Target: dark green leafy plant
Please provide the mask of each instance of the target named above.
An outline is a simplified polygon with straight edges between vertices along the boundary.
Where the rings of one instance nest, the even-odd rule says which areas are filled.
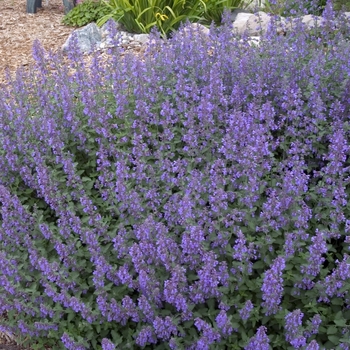
[[[105,4],[104,2],[100,1],[86,0],[75,7],[68,13],[64,17],[62,21],[65,25],[81,27],[86,25],[92,22],[97,22],[101,18],[110,12],[109,8]]]

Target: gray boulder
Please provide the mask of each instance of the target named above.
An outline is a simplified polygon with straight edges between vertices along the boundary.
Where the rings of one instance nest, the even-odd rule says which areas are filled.
[[[250,11],[242,9],[236,9],[231,12],[231,21],[234,22],[237,20],[237,16],[240,14],[247,14],[251,15],[254,14]],[[243,16],[244,19],[244,15],[239,15],[242,16]]]
[[[134,41],[139,42],[141,44],[146,44],[149,40],[149,34],[135,34],[134,37]]]
[[[350,12],[344,12],[343,14],[347,21],[350,21]]]
[[[234,11],[233,14],[234,21],[233,24],[233,29],[235,33],[242,34],[246,31],[249,36],[257,36],[266,34],[268,27],[272,21],[272,17],[264,12],[260,11],[255,14],[247,13],[246,11],[242,12]],[[288,25],[286,20],[282,17],[275,16],[274,19],[275,26],[278,34],[284,33],[287,29]]]
[[[233,10],[233,29],[234,33],[241,34],[242,34],[245,32],[246,28],[247,20],[248,22],[249,18],[253,16],[253,14],[246,11],[239,10],[235,10],[234,12]]]
[[[259,11],[258,13],[253,15],[254,16],[249,17],[244,28],[248,30],[250,36],[256,36],[261,34],[265,34],[267,30],[267,28],[271,20],[270,16],[265,13],[266,12]]]
[[[321,26],[325,23],[325,19],[321,17],[317,16],[309,15],[305,15],[301,17],[301,21],[306,25],[308,29],[312,29],[312,28]]]
[[[76,35],[77,43],[78,47],[81,52],[86,53],[91,51],[99,44],[102,39],[101,32],[98,26],[94,23],[90,23],[82,28],[76,30],[70,34],[67,40],[62,47],[63,52],[67,51],[72,41],[74,35]]]
[[[184,33],[186,33],[190,32],[191,28],[195,33],[199,33],[200,35],[209,36],[210,31],[209,28],[208,28],[201,24],[197,23],[190,23],[188,27],[184,28]]]

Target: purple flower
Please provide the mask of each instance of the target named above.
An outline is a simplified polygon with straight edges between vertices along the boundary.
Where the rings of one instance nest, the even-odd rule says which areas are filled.
[[[77,343],[76,343],[71,339],[67,333],[64,333],[61,338],[61,340],[64,346],[69,350],[84,350],[87,348],[82,345]]]
[[[156,344],[157,341],[156,338],[152,329],[152,328],[153,327],[147,326],[143,328],[142,329],[139,333],[136,339],[136,344],[142,347],[148,344],[148,343],[152,344]]]
[[[311,239],[313,243],[313,244],[309,246],[309,249],[310,255],[308,259],[308,264],[306,267],[302,265],[301,272],[303,273],[310,274],[308,275],[316,276],[320,272],[321,266],[325,259],[325,258],[321,256],[326,253],[328,251],[326,241],[325,241],[323,233],[318,231],[318,229],[316,229],[316,236],[312,237]]]
[[[319,329],[320,324],[322,323],[322,319],[321,319],[320,315],[316,314],[317,315],[314,315],[311,321],[311,334],[317,334]]]
[[[181,245],[183,257],[184,262],[190,264],[191,268],[195,268],[198,262],[199,261],[195,258],[203,253],[202,243],[204,240],[204,232],[200,227],[196,226],[192,226],[189,231],[190,232],[185,232],[182,236],[182,240]]]
[[[290,344],[296,348],[299,348],[306,345],[306,340],[304,336],[302,334],[302,323],[303,313],[299,310],[295,310],[287,315],[285,318],[285,323],[286,341],[290,342]]]
[[[319,346],[316,341],[317,340],[313,340],[310,342],[311,343],[307,345],[306,350],[319,350]]]
[[[220,263],[216,260],[217,256],[211,252],[207,252],[209,253],[204,254],[202,260],[203,258],[203,267],[198,272],[199,282],[196,284],[201,292],[205,298],[209,298],[213,296],[218,296],[219,294],[217,287],[221,278],[218,273],[216,267]]]
[[[114,350],[115,348],[115,346],[109,339],[105,338],[103,339],[102,340],[102,350]]]
[[[169,340],[172,335],[177,335],[177,328],[173,323],[172,319],[168,316],[166,316],[165,319],[159,318],[161,317],[156,317],[153,323],[154,330],[158,338],[165,340]]]
[[[125,296],[122,300],[122,305],[125,311],[126,315],[131,318],[133,322],[139,322],[139,314],[135,304],[132,299],[128,296]]]
[[[138,299],[138,306],[139,308],[142,312],[144,314],[145,318],[144,320],[149,323],[153,323],[153,321],[155,317],[154,311],[152,306],[144,295],[141,295]]]
[[[211,344],[217,341],[220,341],[221,337],[219,333],[220,332],[215,331],[210,325],[201,319],[197,317],[195,320],[195,325],[198,330],[199,331],[203,333],[203,336],[206,340],[207,344]]]
[[[324,281],[317,283],[322,287],[323,295],[319,299],[319,301],[324,301],[328,302],[329,300],[328,296],[333,297],[335,294],[338,297],[343,297],[345,293],[337,291],[342,288],[345,281],[350,278],[350,268],[349,257],[345,252],[343,261],[340,262],[336,260],[337,267],[333,270],[332,274],[325,277]]]
[[[248,350],[269,350],[270,346],[269,345],[269,339],[267,335],[266,334],[267,329],[263,326],[262,326],[258,328],[256,335],[252,337],[249,341],[247,346],[243,349]]]
[[[219,314],[217,316],[215,320],[216,320],[217,326],[219,329],[223,334],[228,336],[229,335],[233,332],[233,328],[230,323],[230,321],[225,310],[221,310]]]
[[[243,321],[246,321],[250,316],[251,312],[254,308],[254,306],[250,300],[249,300],[245,303],[244,308],[242,308],[239,312],[241,317]]]
[[[283,290],[283,282],[282,273],[285,267],[285,261],[283,257],[279,257],[274,260],[271,267],[265,274],[262,287],[261,289],[263,293],[262,299],[265,301],[261,305],[267,309],[266,314],[267,315],[275,314],[278,310],[278,306],[281,301]]]

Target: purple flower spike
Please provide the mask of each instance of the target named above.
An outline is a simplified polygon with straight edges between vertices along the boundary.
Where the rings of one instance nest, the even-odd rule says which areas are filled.
[[[255,336],[251,338],[248,344],[244,349],[247,350],[268,350],[270,349],[268,336],[266,334],[267,329],[263,326],[260,326],[262,327],[259,327]]]
[[[283,292],[283,282],[282,273],[285,267],[285,261],[283,257],[276,258],[271,267],[265,274],[262,289],[264,302],[262,304],[267,310],[265,315],[271,315],[276,313],[279,309],[279,304],[280,304]]]

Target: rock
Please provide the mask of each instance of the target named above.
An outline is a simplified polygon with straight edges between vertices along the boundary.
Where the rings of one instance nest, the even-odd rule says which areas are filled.
[[[82,53],[89,52],[96,46],[101,42],[102,38],[101,34],[100,29],[95,23],[91,23],[86,26],[82,28],[78,29],[71,33],[66,42],[63,44],[62,49],[64,52],[68,50],[69,46],[71,43],[74,35],[76,36],[78,47]]]
[[[325,22],[326,21],[324,18],[317,16],[309,15],[305,15],[301,17],[301,21],[306,25],[308,29],[311,29],[317,26],[317,27],[322,26]]]
[[[198,32],[207,36],[209,36],[209,32],[210,32],[209,28],[208,28],[201,24],[197,23],[191,23],[188,27],[184,28],[184,32],[187,33],[189,32],[189,28],[193,28],[191,29],[195,32]]]
[[[271,20],[270,16],[264,12],[260,11],[258,13],[253,15],[249,17],[244,27],[244,28],[248,30],[250,36],[255,36],[263,34],[265,34],[267,30],[267,28]]]
[[[251,46],[258,46],[260,45],[260,41],[261,37],[259,36],[252,36],[248,38],[247,41],[250,47]],[[242,39],[238,40],[242,43],[245,41]]]
[[[238,34],[243,34],[246,29],[246,24],[250,17],[254,16],[253,15],[252,13],[248,13],[248,12],[243,11],[241,12],[237,12],[234,17],[233,27],[233,31]]]
[[[350,21],[350,12],[344,12],[343,14],[347,21]]]
[[[264,12],[260,11],[255,14],[250,14],[245,11],[243,12],[234,11],[233,16],[234,19],[233,26],[234,33],[243,34],[246,30],[249,36],[255,36],[262,35],[266,34],[268,28],[273,18]],[[278,16],[274,16],[274,21],[277,32],[277,34],[282,34],[287,30],[288,26],[287,21],[282,17]]]
[[[252,46],[252,45],[259,46],[260,42],[260,36],[251,36],[249,40],[249,45]]]
[[[235,22],[237,20],[237,16],[240,14],[247,14],[251,15],[254,14],[250,11],[241,9],[235,9],[231,14],[231,18],[232,22]]]
[[[134,40],[142,44],[144,44],[148,42],[149,38],[149,34],[138,34],[134,35]]]
[[[285,34],[291,31],[297,21],[301,22],[305,25],[306,29],[313,29],[316,25],[321,27],[328,22],[324,18],[311,15],[305,15],[299,18],[294,19],[277,16],[271,16],[264,12],[260,11],[255,14],[253,14],[245,10],[237,9],[232,12],[232,27],[235,34],[241,35],[246,32],[250,39],[250,44],[255,45],[259,45],[260,37],[265,35],[272,21],[278,34]],[[72,39],[73,34],[77,34],[78,47],[83,53],[90,52],[96,45],[95,49],[100,50],[115,46],[132,47],[145,45],[149,40],[149,34],[131,34],[124,30],[122,25],[110,19],[100,29],[96,24],[92,23],[82,28],[75,30],[68,38],[62,48],[63,52],[67,50]],[[194,31],[209,36],[210,30],[206,27],[197,23],[190,24]],[[109,24],[116,25],[118,44],[111,37]],[[350,12],[345,12],[339,20],[343,23],[350,22]],[[185,32],[189,30],[186,26]]]

